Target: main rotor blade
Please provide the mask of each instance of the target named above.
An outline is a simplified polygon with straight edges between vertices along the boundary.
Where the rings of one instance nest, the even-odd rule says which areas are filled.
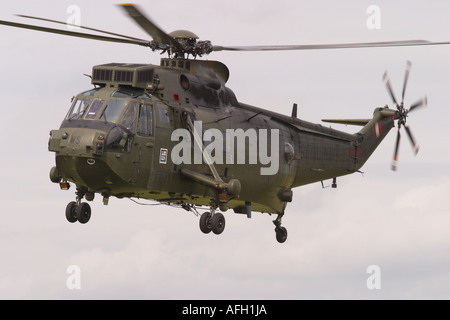
[[[133,40],[143,41],[145,42],[146,40],[141,39],[129,36],[111,32],[94,28],[69,23],[50,19],[31,16],[18,14],[17,16],[29,19],[33,19],[43,21],[55,23],[74,27],[77,27],[88,30],[102,33],[120,37]]]
[[[131,18],[152,37],[156,41],[162,44],[172,45],[173,46],[180,50],[184,50],[183,49],[180,43],[165,32],[157,26],[138,9],[136,5],[130,4],[119,4]]]
[[[398,108],[398,104],[392,89],[390,81],[388,75],[387,71],[386,71],[383,76],[383,81],[385,82],[386,88],[387,88],[390,95],[393,101],[397,106]]]
[[[404,99],[406,87],[409,76],[410,71],[412,63],[408,59],[405,74],[403,87],[402,94],[402,100],[401,104],[403,104],[404,103]]]
[[[89,34],[72,31],[55,29],[51,28],[43,27],[32,25],[18,23],[7,21],[0,20],[0,25],[5,25],[13,27],[21,28],[51,33],[70,36],[90,39],[102,41],[121,43],[132,44],[144,46],[149,46],[149,42],[147,41],[127,39],[110,37],[97,35],[93,35]]]
[[[412,145],[413,149],[415,155],[417,155],[419,150],[419,147],[416,142],[413,136],[409,127],[405,125],[404,126],[405,128],[408,136]]]
[[[395,41],[377,42],[355,43],[329,44],[305,45],[278,45],[256,46],[213,46],[213,51],[274,51],[297,50],[306,50],[329,49],[363,48],[374,47],[391,47],[414,46],[439,45],[445,45],[450,44],[450,42],[432,42],[425,40],[408,40],[404,41]]]
[[[408,112],[410,112],[418,108],[419,108],[423,107],[427,105],[427,96],[425,96],[425,97],[421,99],[412,105],[411,106]]]
[[[391,168],[394,171],[398,170],[397,169],[398,154],[400,139],[401,135],[400,134],[400,127],[401,129],[400,125],[398,128],[398,132],[396,142],[394,153],[394,156]]]

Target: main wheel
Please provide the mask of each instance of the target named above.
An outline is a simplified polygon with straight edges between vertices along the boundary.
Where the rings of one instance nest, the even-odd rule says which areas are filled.
[[[222,233],[224,231],[225,225],[225,217],[220,213],[216,213],[212,216],[211,221],[211,226],[213,233],[218,235]]]
[[[77,221],[77,203],[74,201],[70,202],[67,204],[65,212],[66,218],[70,223],[73,223]]]
[[[199,223],[200,229],[203,233],[207,234],[211,232],[211,213],[209,212],[205,212],[201,215]]]
[[[275,229],[276,234],[276,238],[279,243],[284,243],[286,241],[287,237],[287,229],[284,227],[281,226]]]
[[[90,219],[91,215],[91,208],[89,204],[84,202],[80,204],[77,209],[77,218],[79,222],[83,224],[87,223]]]

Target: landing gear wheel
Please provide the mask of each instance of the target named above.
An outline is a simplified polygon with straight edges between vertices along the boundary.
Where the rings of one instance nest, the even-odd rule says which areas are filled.
[[[77,217],[77,203],[74,201],[71,202],[70,201],[66,207],[65,213],[66,217],[66,218],[70,223],[74,223],[78,220]]]
[[[211,213],[209,212],[205,212],[201,215],[199,223],[200,229],[203,233],[207,234],[211,232],[212,231],[211,224]]]
[[[280,226],[275,229],[276,235],[276,240],[280,243],[284,243],[286,241],[287,237],[287,229],[284,227]]]
[[[87,223],[90,219],[91,215],[91,208],[89,204],[84,202],[82,204],[81,202],[77,209],[77,218],[79,222],[83,224]]]
[[[224,230],[225,226],[225,217],[220,213],[216,213],[212,216],[211,221],[211,226],[213,233],[217,235],[221,234]]]

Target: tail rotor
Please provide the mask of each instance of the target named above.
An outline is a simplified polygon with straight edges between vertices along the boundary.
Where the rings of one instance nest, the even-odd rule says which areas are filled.
[[[397,164],[398,160],[399,148],[401,136],[400,132],[402,125],[405,129],[408,137],[412,145],[413,151],[416,156],[420,148],[417,143],[412,134],[410,127],[406,125],[407,118],[409,113],[416,110],[426,106],[428,102],[426,96],[415,103],[411,105],[409,109],[404,108],[404,102],[406,87],[408,82],[411,66],[412,65],[410,61],[407,62],[402,92],[402,99],[400,105],[397,101],[393,91],[389,77],[387,71],[383,74],[383,80],[385,84],[389,94],[392,100],[396,105],[397,110],[394,117],[397,122],[398,129],[396,142],[394,151],[394,155],[392,164],[391,169],[396,172],[397,168]]]

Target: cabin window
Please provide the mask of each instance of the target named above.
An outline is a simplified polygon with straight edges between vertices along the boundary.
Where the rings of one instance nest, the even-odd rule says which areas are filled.
[[[170,121],[167,110],[163,109],[159,109],[159,119],[160,123],[169,123]]]
[[[139,119],[138,126],[138,131],[137,129],[138,134],[148,136],[153,135],[153,113],[152,106],[147,104],[142,104],[140,107]]]

